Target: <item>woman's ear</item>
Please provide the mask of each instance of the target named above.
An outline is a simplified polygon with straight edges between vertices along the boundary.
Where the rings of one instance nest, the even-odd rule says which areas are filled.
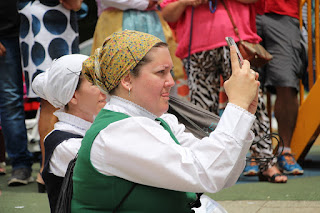
[[[132,85],[131,84],[131,80],[132,76],[129,74],[127,74],[123,79],[122,77],[120,84],[127,90],[131,89]]]
[[[70,103],[74,105],[76,105],[78,101],[77,98],[77,92],[76,90],[73,96],[69,102]]]

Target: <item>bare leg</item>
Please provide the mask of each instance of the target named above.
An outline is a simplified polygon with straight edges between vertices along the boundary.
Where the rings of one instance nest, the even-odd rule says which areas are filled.
[[[269,118],[267,114],[266,108],[264,103],[262,91],[260,89],[259,98],[258,109],[256,113],[256,120],[253,127],[253,130],[256,136],[255,140],[258,141],[257,144],[252,145],[251,148],[252,153],[252,157],[267,158],[273,157],[272,143],[271,139],[266,139],[262,140],[258,138],[263,138],[266,134],[270,134],[270,129]],[[271,177],[276,174],[281,174],[275,177],[274,182],[279,183],[283,183],[287,182],[287,176],[283,175],[277,167],[276,164],[276,159],[268,161],[259,163],[259,167],[260,171],[264,176]]]
[[[47,134],[54,129],[54,125],[57,121],[57,117],[53,115],[53,112],[56,111],[56,108],[55,108],[47,101],[43,99],[41,99],[41,104],[40,115],[38,125],[38,129],[40,137],[40,145],[42,157],[40,172],[42,172],[44,165],[45,154],[44,143],[44,139]],[[37,182],[44,184],[44,183],[39,173],[37,177]]]
[[[274,110],[276,119],[277,119],[279,136],[283,139],[284,145],[284,150],[278,158],[278,163],[279,167],[285,174],[294,175],[302,175],[304,172],[300,165],[296,161],[291,153],[290,145],[293,133],[295,128],[299,106],[298,101],[297,95],[295,89],[291,88],[279,87],[275,89],[277,89],[277,97]]]
[[[276,87],[277,95],[276,101],[274,106],[274,110],[275,116],[277,120],[278,126],[278,130],[280,137],[282,137],[284,144],[285,147],[290,147],[290,144],[293,133],[295,128],[297,117],[299,105],[298,102],[297,94],[294,88],[282,87]]]

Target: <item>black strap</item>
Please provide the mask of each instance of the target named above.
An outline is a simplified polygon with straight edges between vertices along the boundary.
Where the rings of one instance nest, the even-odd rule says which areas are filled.
[[[131,193],[137,184],[138,183],[134,183],[132,186],[122,199],[113,211],[113,213],[115,213],[120,207]]]
[[[239,39],[239,41],[242,41],[240,37],[240,35],[237,27],[233,19],[231,14],[224,1],[225,0],[221,0],[221,2],[223,5],[228,14],[230,20],[233,26],[234,30],[236,34]]]

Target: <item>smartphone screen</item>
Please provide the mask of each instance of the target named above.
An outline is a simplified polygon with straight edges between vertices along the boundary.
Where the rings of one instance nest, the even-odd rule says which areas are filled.
[[[236,47],[236,51],[237,53],[240,66],[241,69],[243,62],[243,58],[239,50],[237,45],[232,37],[225,37],[226,40],[229,47],[232,46],[232,45]]]

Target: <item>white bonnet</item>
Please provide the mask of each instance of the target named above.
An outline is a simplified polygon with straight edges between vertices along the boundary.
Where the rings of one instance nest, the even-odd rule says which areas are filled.
[[[44,72],[36,76],[32,83],[32,88],[35,93],[41,98],[46,100],[56,108],[63,108],[72,98],[76,89],[78,83],[82,68],[82,64],[89,56],[78,54],[72,54],[63,56],[57,59],[52,62],[51,67]]]

